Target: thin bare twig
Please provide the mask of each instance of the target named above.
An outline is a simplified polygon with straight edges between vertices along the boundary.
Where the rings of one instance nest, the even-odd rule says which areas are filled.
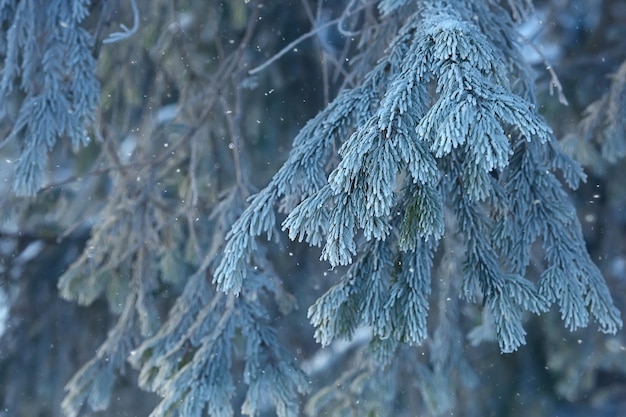
[[[255,75],[264,70],[289,52],[305,40],[316,35],[321,31],[331,26],[341,23],[349,16],[356,14],[370,6],[370,4],[368,3],[357,8],[353,11],[348,11],[349,8],[338,18],[329,21],[319,26],[315,27],[308,32],[302,35],[290,43],[277,53],[262,64],[248,71],[248,75]]]
[[[318,51],[320,59],[322,72],[323,88],[324,106],[327,106],[329,102],[329,77],[326,56],[328,55],[325,51],[322,38],[318,36],[316,40],[318,47]],[[315,17],[314,15],[307,1],[308,0],[301,0],[306,13],[312,27],[316,27],[321,18],[323,1],[319,1]]]
[[[549,85],[549,92],[551,96],[554,94],[556,88],[557,95],[559,102],[565,106],[569,106],[569,103],[563,91],[563,88],[558,77],[556,73],[541,50],[529,39],[523,35],[518,33],[518,36],[534,50],[542,59],[546,69],[550,75],[551,79]]]

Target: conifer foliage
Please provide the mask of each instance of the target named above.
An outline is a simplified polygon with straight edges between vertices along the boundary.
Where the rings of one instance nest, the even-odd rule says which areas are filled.
[[[20,105],[9,138],[19,142],[21,150],[15,171],[14,189],[19,194],[33,195],[42,184],[46,161],[46,153],[52,149],[59,138],[67,137],[75,147],[89,141],[85,126],[93,120],[99,97],[100,88],[95,76],[96,61],[92,55],[93,37],[80,25],[89,13],[89,1],[81,0],[42,2],[35,0],[31,1],[2,1],[0,12],[3,28],[0,41],[0,55],[4,61],[0,89],[0,95],[6,100],[13,95]]]
[[[509,353],[524,343],[522,312],[544,313],[553,302],[558,302],[565,325],[572,330],[587,324],[591,315],[605,332],[615,333],[622,323],[600,274],[586,252],[576,214],[551,169],[561,168],[569,184],[576,186],[582,175],[577,165],[556,149],[554,135],[534,109],[531,92],[514,85],[517,78],[527,76],[516,52],[512,19],[499,22],[499,32],[482,29],[507,16],[497,5],[475,3],[420,2],[392,42],[385,56],[366,76],[361,86],[344,91],[297,135],[290,157],[266,188],[251,198],[250,205],[234,225],[215,279],[221,291],[239,293],[245,285],[246,265],[255,248],[254,237],[266,232],[270,238],[276,221],[272,207],[280,206],[288,215],[282,225],[292,239],[323,246],[321,258],[332,266],[351,265],[343,278],[308,310],[319,341],[326,345],[336,338],[349,337],[358,325],[371,326],[374,338],[390,338],[420,344],[427,335],[426,322],[431,262],[443,235],[461,233],[465,244],[464,269],[461,297],[471,301],[481,300],[494,316],[495,331],[501,350]],[[530,249],[539,238],[544,249],[546,268],[536,285],[524,277],[530,261]],[[334,145],[342,158],[328,174],[325,170]],[[444,211],[457,218],[458,230],[444,230]],[[380,4],[383,14],[402,7],[402,1]]]
[[[453,409],[461,387],[471,390],[479,383],[463,342],[495,341],[500,353],[513,353],[526,343],[525,320],[555,309],[569,332],[596,323],[601,332],[614,335],[623,325],[601,272],[589,256],[575,208],[560,179],[575,190],[586,177],[576,158],[584,160],[583,149],[612,163],[623,156],[624,65],[617,71],[610,91],[591,106],[579,129],[584,139],[567,137],[565,151],[536,107],[533,74],[521,55],[516,26],[533,12],[530,0],[400,0],[317,2],[317,16],[305,0],[301,3],[314,29],[308,34],[319,42],[327,104],[298,131],[286,161],[260,189],[256,187],[255,143],[263,122],[256,112],[264,106],[261,90],[277,80],[263,75],[284,53],[262,58],[257,40],[273,36],[263,25],[264,8],[286,8],[253,1],[191,2],[185,7],[165,1],[131,0],[127,2],[8,0],[0,3],[0,53],[3,59],[0,87],[5,143],[16,159],[11,199],[18,221],[25,221],[41,199],[50,205],[49,214],[64,230],[55,241],[60,243],[78,229],[89,235],[72,261],[57,280],[61,297],[95,309],[102,300],[115,320],[97,351],[67,383],[61,409],[66,417],[76,417],[111,407],[118,379],[132,367],[138,387],[159,396],[150,417],[262,415],[270,410],[280,417],[307,415],[390,415],[407,394],[404,380],[421,393],[420,411],[434,416]],[[317,343],[331,351],[342,340],[349,348],[336,354],[343,373],[321,377],[331,366],[297,358],[284,327],[302,301],[280,255],[286,247],[320,251],[320,263],[335,279],[324,293],[305,307]],[[46,163],[58,160],[68,143],[89,170],[67,178],[61,170],[46,175]],[[133,17],[133,28],[109,34],[119,7]],[[115,76],[98,83],[97,70]],[[97,201],[94,205],[81,205],[81,194]],[[336,16],[324,23],[324,11]],[[333,85],[327,71],[336,70]],[[303,407],[301,397],[313,391]],[[258,146],[262,156],[274,156]],[[267,130],[266,136],[285,134]]]

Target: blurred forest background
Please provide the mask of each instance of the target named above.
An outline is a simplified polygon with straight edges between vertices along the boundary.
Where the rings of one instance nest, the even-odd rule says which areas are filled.
[[[376,8],[353,2],[365,10],[354,19],[340,19],[349,1],[146,0],[128,1],[93,1],[82,26],[95,37],[94,53],[101,90],[88,144],[77,147],[61,140],[52,147],[41,185],[33,197],[13,192],[13,165],[20,147],[9,141],[0,150],[0,333],[0,417],[61,417],[66,384],[119,329],[120,318],[128,314],[127,295],[137,279],[147,279],[137,297],[137,335],[129,339],[128,354],[144,339],[156,333],[184,288],[187,277],[207,269],[245,198],[266,184],[288,156],[294,136],[326,104],[361,77],[362,63],[376,59],[377,40],[362,33],[351,37],[350,30],[378,20]],[[535,11],[518,27],[523,55],[534,68],[539,108],[565,149],[585,165],[588,181],[572,193],[591,257],[600,265],[618,309],[626,312],[626,151],[624,139],[626,118],[626,2],[619,0],[535,0]],[[626,416],[626,337],[623,330],[612,336],[597,332],[595,326],[569,333],[556,311],[526,320],[527,344],[513,354],[501,354],[496,343],[463,336],[459,342],[477,380],[455,391],[456,402],[447,407],[428,403],[427,389],[408,373],[394,381],[400,394],[377,401],[387,404],[389,415],[402,416],[438,414],[461,416]],[[351,402],[374,397],[372,387],[358,385],[351,372],[368,335],[356,332],[354,339],[322,349],[315,341],[306,309],[334,283],[335,272],[319,260],[319,250],[294,243],[281,234],[274,253],[267,253],[283,282],[277,284],[277,305],[269,314],[279,340],[305,372],[311,393],[302,396],[301,412],[327,409],[310,405],[311,398],[350,416]],[[103,388],[100,398],[86,400],[93,406],[109,403],[104,412],[83,407],[80,416],[147,416],[159,402],[158,396],[137,388],[138,371],[122,361],[111,365],[110,397]],[[0,137],[7,137],[13,126],[20,97],[13,96],[0,105]],[[103,43],[122,23],[132,28],[135,15],[137,31],[118,41]],[[459,314],[467,324],[480,315],[478,307],[461,304]],[[239,381],[235,381],[235,415],[243,402]],[[606,146],[606,128],[623,138]],[[0,1],[3,26],[8,25],[10,10]],[[258,68],[286,48],[285,53],[265,67]],[[215,207],[240,201],[221,213]],[[81,409],[65,401],[65,412]],[[261,415],[274,415],[271,406]]]

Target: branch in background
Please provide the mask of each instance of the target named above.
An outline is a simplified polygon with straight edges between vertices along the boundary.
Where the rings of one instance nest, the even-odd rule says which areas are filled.
[[[123,24],[119,25],[123,30],[123,31],[111,33],[108,38],[107,38],[102,41],[104,44],[108,44],[118,42],[129,38],[136,33],[139,27],[139,11],[135,0],[130,0],[133,13],[133,26],[129,29]]]

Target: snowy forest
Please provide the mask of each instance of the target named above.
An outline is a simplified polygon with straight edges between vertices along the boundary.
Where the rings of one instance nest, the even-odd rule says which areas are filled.
[[[626,337],[622,324],[626,297],[626,2],[611,0],[0,0],[0,417],[229,417],[233,416],[428,417],[626,417]]]

